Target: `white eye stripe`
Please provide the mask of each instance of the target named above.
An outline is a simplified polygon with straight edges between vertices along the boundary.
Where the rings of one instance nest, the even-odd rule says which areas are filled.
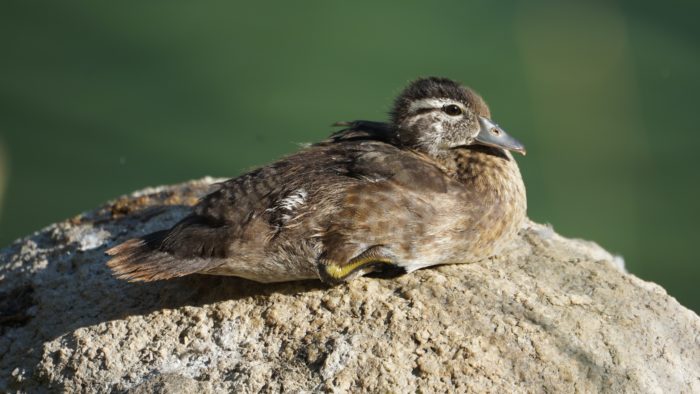
[[[465,110],[464,106],[460,103],[450,99],[438,98],[430,98],[426,99],[423,99],[412,102],[408,109],[409,112],[415,112],[422,109],[437,109],[441,108],[446,105],[456,105],[460,107],[463,111]]]

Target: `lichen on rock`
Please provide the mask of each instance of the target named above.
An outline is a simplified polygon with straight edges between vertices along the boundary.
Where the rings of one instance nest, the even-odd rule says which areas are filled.
[[[210,189],[211,178],[179,185],[149,189],[115,201],[67,221],[52,225],[0,251],[0,391],[155,392],[404,391],[557,391],[700,392],[700,318],[667,295],[662,288],[624,272],[621,261],[592,242],[562,238],[547,226],[529,222],[506,254],[486,261],[425,269],[394,279],[361,278],[332,288],[315,281],[263,284],[232,277],[196,276],[145,284],[133,284],[114,279],[105,265],[104,250],[120,241],[170,226],[185,215],[193,203]]]

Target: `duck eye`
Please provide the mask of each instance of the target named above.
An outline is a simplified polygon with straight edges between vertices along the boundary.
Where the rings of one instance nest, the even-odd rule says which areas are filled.
[[[457,116],[463,113],[460,107],[454,104],[449,104],[451,105],[447,105],[443,106],[442,111],[451,116]]]

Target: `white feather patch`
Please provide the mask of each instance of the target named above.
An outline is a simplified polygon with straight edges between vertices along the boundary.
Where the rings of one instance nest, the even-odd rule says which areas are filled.
[[[305,189],[297,189],[279,202],[278,209],[283,210],[292,211],[305,203],[307,197],[307,193]]]
[[[265,211],[272,212],[278,211],[282,213],[281,218],[283,222],[287,222],[296,216],[293,211],[297,210],[300,206],[305,205],[308,194],[305,189],[301,188],[294,191],[288,195],[284,198],[278,201],[273,208],[268,209]]]

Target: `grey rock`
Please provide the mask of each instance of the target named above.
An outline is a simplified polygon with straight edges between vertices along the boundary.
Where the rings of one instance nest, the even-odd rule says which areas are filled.
[[[426,269],[394,279],[361,278],[344,285],[329,288],[316,280],[265,285],[233,277],[193,276],[162,282],[134,284],[114,279],[106,267],[104,251],[120,241],[173,225],[214,182],[209,178],[175,186],[146,189],[21,239],[0,252],[0,392],[217,392],[415,391],[536,392],[700,392],[700,319],[659,287],[625,272],[622,261],[591,242],[563,238],[546,226],[529,222],[506,254],[486,261]]]

